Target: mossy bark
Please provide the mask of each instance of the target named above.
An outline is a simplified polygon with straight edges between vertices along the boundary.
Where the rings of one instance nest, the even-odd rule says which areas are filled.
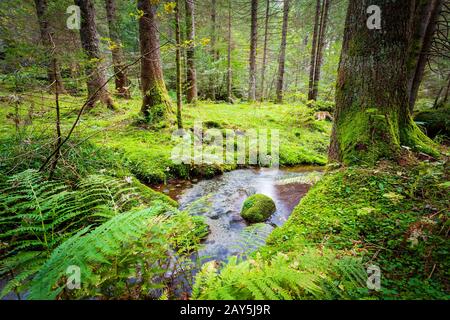
[[[164,82],[160,52],[160,44],[158,32],[158,27],[156,15],[157,5],[152,4],[147,0],[138,0],[138,9],[142,11],[143,15],[139,20],[139,25],[140,47],[142,59],[141,60],[141,83],[143,94],[143,102],[141,111],[146,121],[151,124],[155,124],[164,121],[170,120],[172,112],[171,102]]]
[[[372,164],[383,158],[393,159],[397,157],[402,146],[407,146],[415,150],[437,156],[433,142],[421,132],[412,119],[409,107],[407,55],[411,44],[413,27],[411,24],[415,0],[378,0],[374,1],[364,0],[351,0],[348,9],[343,47],[339,68],[336,92],[336,111],[329,155],[330,162],[340,162],[346,164]],[[371,5],[379,5],[382,13],[382,30],[369,29],[366,24],[367,17],[366,10]]]

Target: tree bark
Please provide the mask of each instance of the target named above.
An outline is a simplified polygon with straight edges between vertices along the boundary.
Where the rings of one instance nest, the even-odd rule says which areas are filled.
[[[211,53],[213,64],[213,72],[211,73],[210,80],[210,92],[211,98],[214,102],[216,99],[216,75],[215,73],[216,63],[218,59],[218,54],[216,46],[217,38],[217,24],[216,20],[217,14],[217,9],[216,0],[211,0],[211,24],[212,22],[211,29]]]
[[[317,57],[317,46],[319,35],[319,27],[321,8],[321,0],[317,0],[316,4],[316,8],[314,24],[313,36],[312,40],[311,59],[310,65],[309,84],[308,100],[315,100],[314,97],[314,80],[315,72]]]
[[[122,45],[116,13],[116,5],[115,0],[105,0],[105,4],[107,16],[109,31],[109,35],[111,42],[111,46],[112,60],[114,68],[115,78],[115,87],[118,95],[124,98],[129,99],[131,98],[129,90],[129,83],[126,71],[122,70],[124,66],[123,59],[124,61]]]
[[[284,11],[283,16],[282,33],[282,37],[280,50],[279,65],[278,69],[277,90],[277,102],[282,104],[283,100],[284,79],[285,67],[286,43],[288,23],[289,13],[289,0],[284,0]]]
[[[332,0],[323,0],[320,26],[319,37],[317,47],[315,66],[314,71],[313,92],[312,96],[312,100],[317,100],[318,94],[318,89],[321,73],[321,68],[323,60],[323,51],[325,44],[325,40],[328,18],[330,2]]]
[[[257,22],[258,0],[251,0],[251,26],[250,45],[249,68],[249,82],[248,101],[256,101],[256,61],[257,39],[257,29],[258,27]]]
[[[59,62],[56,57],[55,48],[52,37],[48,20],[48,5],[47,0],[35,0],[36,11],[40,29],[40,37],[42,44],[47,52],[46,53],[47,59],[46,63],[47,67],[47,75],[50,88],[53,92],[58,88],[59,93],[64,93],[66,92],[63,84],[59,66]],[[51,57],[56,60],[56,66],[54,66],[54,62]],[[58,86],[55,85],[58,81]]]
[[[265,20],[264,33],[264,40],[263,59],[261,71],[261,80],[260,97],[260,101],[264,101],[265,97],[265,78],[266,68],[267,58],[268,36],[269,23],[270,5],[270,0],[266,0]]]
[[[188,103],[194,103],[198,100],[197,80],[195,62],[195,0],[185,0],[186,24],[186,38],[189,43],[186,52],[187,76],[187,95],[186,93]]]
[[[227,63],[227,99],[228,103],[232,103],[233,102],[232,97],[232,67],[231,63],[232,53],[232,35],[231,31],[232,25],[232,15],[231,17],[232,11],[232,6],[231,1],[233,0],[228,0],[228,42]]]
[[[180,0],[176,0],[175,17],[175,21],[176,43],[176,79],[177,109],[177,123],[178,129],[183,129],[182,118],[182,90],[181,67],[181,44],[180,21]]]
[[[110,109],[115,109],[113,100],[105,86],[99,90],[106,81],[106,75],[102,63],[103,58],[100,51],[99,44],[99,39],[96,27],[94,6],[92,0],[75,0],[75,4],[79,6],[81,15],[80,34],[81,42],[84,53],[88,60],[88,64],[85,71],[87,77],[88,99],[87,110],[92,109],[97,102],[100,101],[105,104]]]
[[[339,67],[336,91],[336,112],[329,153],[329,162],[340,162],[346,164],[374,164],[381,159],[395,159],[399,157],[402,146],[408,146],[414,150],[438,156],[433,143],[413,122],[409,107],[407,60],[405,56],[410,47],[412,38],[412,22],[413,6],[417,0],[350,0],[348,9],[343,46]],[[366,11],[369,5],[377,4],[382,10],[382,30],[369,30],[366,25],[367,16]]]
[[[138,0],[138,9],[142,11],[143,15],[139,20],[139,28],[140,50],[142,58],[141,61],[141,83],[143,94],[143,101],[141,111],[146,121],[151,124],[155,124],[162,121],[169,120],[172,113],[172,109],[170,99],[168,95],[164,80],[161,62],[160,49],[159,33],[156,17],[157,5],[152,4],[147,0]]]
[[[429,51],[431,47],[433,39],[436,29],[437,19],[441,10],[443,0],[430,0],[428,1],[418,1],[416,7],[414,20],[415,28],[414,38],[412,44],[409,58],[411,63],[410,66],[410,77],[408,85],[409,93],[409,99],[410,111],[413,112],[420,85],[423,78],[424,72],[428,59]]]

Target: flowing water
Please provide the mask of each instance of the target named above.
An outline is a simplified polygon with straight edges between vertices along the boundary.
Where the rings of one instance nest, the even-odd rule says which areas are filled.
[[[314,167],[298,167],[287,169],[244,169],[232,171],[208,180],[189,182],[175,182],[155,187],[157,190],[167,194],[178,202],[181,210],[188,210],[191,214],[205,216],[210,232],[204,243],[204,248],[198,253],[206,260],[217,260],[226,261],[229,256],[248,252],[264,244],[266,238],[273,229],[284,224],[299,201],[308,191],[313,182],[320,177],[320,168]],[[256,193],[264,194],[274,199],[277,210],[266,223],[250,226],[241,218],[240,213],[244,200],[249,196]]]

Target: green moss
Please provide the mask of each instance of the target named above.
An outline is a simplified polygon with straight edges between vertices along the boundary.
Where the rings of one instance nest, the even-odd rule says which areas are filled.
[[[450,106],[445,107],[432,110],[428,110],[420,112],[415,115],[414,120],[420,124],[421,126],[425,128],[427,136],[433,138],[438,135],[442,135],[450,139],[450,116],[449,118],[450,110]]]
[[[401,141],[403,145],[411,147],[414,151],[422,152],[432,156],[436,158],[440,158],[440,154],[435,143],[421,131],[417,125],[411,120],[408,125],[405,126],[400,129],[400,135]]]
[[[442,231],[448,224],[448,216],[446,212],[448,193],[444,182],[448,180],[445,164],[424,164],[406,168],[390,163],[384,163],[372,169],[352,168],[327,174],[318,184],[314,186],[294,211],[286,224],[280,228],[276,228],[267,241],[267,245],[259,251],[268,259],[280,252],[294,256],[300,256],[311,248],[337,250],[344,256],[347,254],[362,257],[364,261],[380,266],[382,273],[382,292],[373,294],[374,297],[389,299],[450,299],[448,288],[445,284],[449,274],[450,266],[448,256],[450,245]]]
[[[401,121],[395,112],[383,112],[376,108],[369,108],[364,111],[359,110],[355,106],[341,118],[337,124],[338,128],[337,137],[339,144],[341,160],[344,164],[351,165],[375,165],[378,160],[385,159],[397,159],[400,155],[401,146],[407,146],[411,148],[415,151],[423,152],[438,158],[439,154],[435,145],[417,126],[409,117]]]
[[[120,176],[133,175],[146,184],[162,183],[172,178],[210,177],[237,168],[237,164],[198,166],[187,164],[175,165],[170,158],[174,143],[171,138],[173,128],[169,120],[150,125],[141,119],[142,98],[137,96],[130,100],[117,99],[119,111],[115,113],[101,109],[95,109],[96,114],[84,114],[68,145],[69,152],[77,162],[77,167],[86,168],[86,172],[104,170],[113,175],[118,171]],[[310,112],[305,105],[279,105],[267,103],[257,105],[245,103],[231,105],[218,103],[208,103],[199,101],[196,106],[186,105],[183,111],[183,121],[186,128],[193,128],[197,121],[203,122],[204,127],[220,127],[222,131],[228,129],[245,132],[251,129],[264,129],[279,130],[280,144],[280,166],[292,166],[302,164],[325,164],[331,126],[329,122],[318,122],[310,119]],[[46,141],[36,141],[32,136],[27,143],[14,140],[4,148],[5,159],[13,158],[14,150],[20,150],[20,154],[33,150],[40,150],[38,155],[23,164],[27,166],[33,161],[32,167],[39,167],[40,160],[47,155],[47,148],[40,148]],[[72,111],[73,104],[67,104],[65,100],[83,103],[84,97],[65,99],[61,95],[62,125],[63,133],[68,131],[76,116]],[[5,116],[13,109],[8,105],[1,102],[0,117],[2,124],[0,131],[0,139],[4,138],[11,139],[16,125]],[[40,132],[49,123],[53,123],[55,117],[51,111],[42,116],[34,119],[32,127],[34,132]],[[1,161],[0,170],[7,171],[16,166],[15,162]],[[20,109],[23,120],[27,117],[27,110],[30,106],[25,103]],[[80,147],[74,149],[73,144]],[[85,142],[79,145],[79,140]],[[90,146],[97,151],[92,151]],[[54,98],[49,95],[48,99]]]
[[[170,118],[173,112],[172,109],[171,100],[169,96],[165,85],[163,81],[159,83],[155,83],[147,92],[146,91],[141,111],[144,117],[145,122],[153,125],[157,125],[161,122],[164,122],[168,120],[172,120]]]
[[[246,199],[243,205],[241,212],[241,216],[247,221],[253,223],[264,222],[276,211],[276,207],[274,201],[270,197],[260,194],[255,194]]]
[[[137,180],[133,180],[133,186],[138,192],[140,196],[148,205],[152,204],[152,202],[156,201],[160,201],[175,208],[178,208],[178,203],[174,200],[167,196],[159,192],[155,191]]]

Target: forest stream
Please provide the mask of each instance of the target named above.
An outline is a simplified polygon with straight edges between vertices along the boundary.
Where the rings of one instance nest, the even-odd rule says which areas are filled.
[[[247,253],[264,244],[267,237],[273,229],[284,224],[289,217],[295,207],[310,188],[313,182],[320,178],[322,168],[311,166],[302,166],[293,168],[273,169],[262,168],[258,169],[242,169],[229,172],[211,179],[198,181],[174,181],[167,184],[154,187],[157,191],[163,192],[178,202],[181,210],[187,210],[194,215],[204,215],[210,231],[199,254],[205,261],[212,260],[226,261],[229,256]],[[265,223],[251,226],[241,218],[240,213],[244,200],[249,196],[256,193],[265,194],[274,200],[277,210]]]

